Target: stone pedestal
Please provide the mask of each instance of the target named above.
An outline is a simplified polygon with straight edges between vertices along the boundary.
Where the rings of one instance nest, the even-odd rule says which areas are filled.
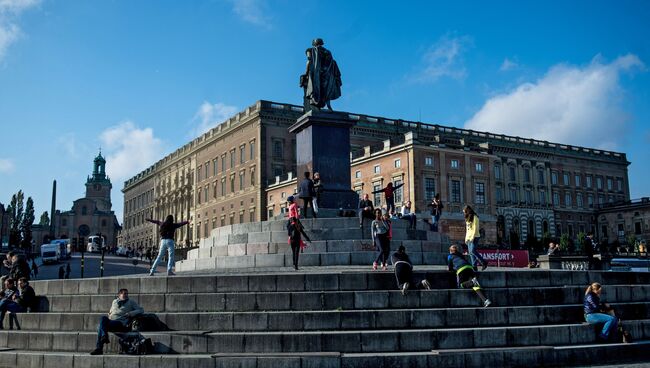
[[[310,111],[299,118],[297,122],[289,128],[289,131],[296,134],[296,147],[297,159],[296,166],[298,186],[304,177],[304,172],[319,172],[324,188],[320,201],[320,207],[326,209],[356,209],[359,199],[357,194],[351,190],[350,159],[350,129],[355,122],[348,119],[347,114],[327,111]]]

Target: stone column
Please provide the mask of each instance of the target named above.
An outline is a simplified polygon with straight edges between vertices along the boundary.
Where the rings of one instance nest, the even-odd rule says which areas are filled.
[[[304,177],[304,172],[314,173],[319,171],[325,192],[321,194],[321,209],[356,209],[359,200],[358,196],[351,188],[350,159],[350,129],[354,123],[345,113],[322,111],[316,112],[310,111],[299,118],[297,122],[289,128],[289,132],[296,134],[296,162],[298,186]]]

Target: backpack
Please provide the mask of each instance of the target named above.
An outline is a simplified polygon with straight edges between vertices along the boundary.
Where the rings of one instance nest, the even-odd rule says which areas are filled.
[[[153,353],[153,344],[150,338],[146,338],[138,333],[128,333],[119,338],[119,354],[134,355],[144,355]]]
[[[167,331],[169,330],[168,326],[164,323],[154,314],[140,314],[131,319],[130,324],[130,330],[135,332],[148,331]]]

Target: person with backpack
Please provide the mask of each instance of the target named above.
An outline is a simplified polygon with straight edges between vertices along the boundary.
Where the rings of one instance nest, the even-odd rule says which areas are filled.
[[[472,265],[467,260],[462,253],[460,253],[456,244],[449,247],[449,254],[447,260],[449,272],[456,272],[457,283],[457,287],[462,288],[472,288],[482,301],[484,307],[487,307],[491,305],[491,301],[486,297],[482,290],[475,273]]]
[[[174,217],[170,213],[163,222],[151,219],[146,219],[146,221],[153,223],[159,226],[161,239],[159,252],[150,270],[149,276],[154,276],[157,266],[162,260],[166,248],[168,254],[167,275],[170,276],[174,275],[173,269],[174,265],[174,247],[175,249],[174,237],[175,231],[182,226],[189,224],[189,221],[185,221],[178,223],[174,223]]]
[[[440,194],[436,193],[431,203],[426,206],[431,207],[431,230],[435,232],[439,232],[439,220],[444,206],[440,198]]]
[[[601,331],[598,335],[598,339],[603,342],[608,341],[617,330],[619,320],[614,314],[612,308],[607,304],[601,302],[600,298],[602,291],[602,285],[595,282],[588,286],[585,292],[584,303],[584,311],[585,321],[590,324],[603,324]]]
[[[136,302],[128,298],[128,289],[120,289],[117,298],[113,300],[108,316],[102,316],[98,326],[98,332],[96,344],[96,348],[89,355],[103,355],[103,345],[109,343],[108,332],[125,332],[129,331],[129,324],[132,318],[144,313],[143,308],[139,306]]]
[[[395,212],[394,192],[405,184],[403,182],[395,187],[392,182],[389,182],[385,188],[377,190],[372,192],[372,194],[384,193],[387,207],[387,213],[391,214],[391,213]]]

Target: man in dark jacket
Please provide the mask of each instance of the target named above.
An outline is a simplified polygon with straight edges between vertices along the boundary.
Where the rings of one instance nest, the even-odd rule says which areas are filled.
[[[19,254],[14,254],[12,258],[12,265],[10,273],[11,277],[15,280],[25,277],[29,280],[31,272],[31,269],[24,256]]]
[[[448,268],[450,272],[456,272],[457,284],[459,288],[472,288],[483,302],[484,307],[491,305],[491,301],[485,296],[477,279],[472,265],[466,259],[462,253],[460,253],[456,244],[449,247],[448,264]]]
[[[369,194],[364,194],[363,198],[359,202],[358,208],[360,228],[363,227],[363,219],[366,218],[373,220],[374,218],[374,209],[373,202],[369,198]]]
[[[303,214],[304,218],[307,218],[307,208],[311,206],[312,210],[313,217],[316,218],[316,214],[313,208],[312,200],[315,195],[314,187],[314,183],[310,178],[310,173],[305,171],[304,175],[304,179],[300,183],[298,190],[298,197],[303,200]]]

